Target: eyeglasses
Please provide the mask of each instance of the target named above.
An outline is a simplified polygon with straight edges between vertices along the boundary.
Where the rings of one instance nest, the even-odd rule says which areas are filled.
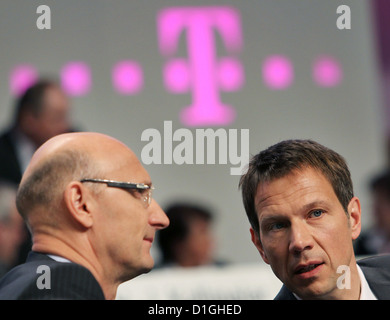
[[[139,191],[143,195],[142,199],[144,203],[146,208],[151,204],[152,196],[152,192],[155,188],[151,186],[141,183],[120,182],[111,180],[99,179],[83,179],[79,181],[81,182],[104,183],[109,187],[119,188],[126,189],[133,189]]]

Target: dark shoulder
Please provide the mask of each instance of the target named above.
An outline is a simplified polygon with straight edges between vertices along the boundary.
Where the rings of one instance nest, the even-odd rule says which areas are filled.
[[[12,148],[12,141],[11,134],[11,130],[7,130],[0,133],[0,147],[3,148],[8,148],[6,149]]]
[[[38,259],[27,262],[14,268],[0,280],[0,299],[104,299],[103,293],[98,283],[89,270],[75,263],[64,263],[55,261],[49,258],[45,259]]]
[[[370,257],[364,258],[357,261],[358,265],[362,267],[373,268],[383,268],[390,269],[390,255],[376,255]]]
[[[290,290],[284,285],[282,287],[274,299],[275,300],[297,300],[296,298]]]

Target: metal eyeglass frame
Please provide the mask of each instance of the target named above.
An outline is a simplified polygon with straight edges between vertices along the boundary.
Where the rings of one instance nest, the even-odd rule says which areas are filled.
[[[147,207],[151,204],[152,198],[152,190],[155,190],[154,186],[150,186],[142,183],[120,182],[112,180],[100,179],[91,179],[88,178],[80,180],[81,183],[87,182],[96,183],[103,183],[107,184],[108,187],[120,188],[124,189],[145,190],[149,189],[149,193],[148,191],[142,200],[146,203],[146,207]]]

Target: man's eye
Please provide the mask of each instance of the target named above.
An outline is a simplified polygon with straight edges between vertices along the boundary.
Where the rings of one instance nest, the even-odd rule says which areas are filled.
[[[145,190],[141,189],[129,189],[129,192],[133,194],[134,197],[138,198],[142,198],[142,197],[144,194]]]
[[[275,222],[277,223],[273,223],[269,226],[269,230],[279,230],[285,227],[285,223],[279,222]]]
[[[323,210],[315,210],[311,212],[310,216],[314,218],[318,218],[322,216],[324,212]]]

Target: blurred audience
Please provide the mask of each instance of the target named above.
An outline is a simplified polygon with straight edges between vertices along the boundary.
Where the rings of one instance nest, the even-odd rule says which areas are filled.
[[[14,183],[19,184],[23,173],[36,149],[44,143],[48,139],[59,134],[72,131],[70,128],[70,102],[58,83],[54,81],[46,79],[42,79],[29,88],[16,100],[15,104],[14,117],[10,127],[0,134],[0,179]],[[31,239],[29,235],[21,246],[18,259],[17,264],[24,262],[31,247]]]
[[[214,259],[215,241],[212,228],[213,216],[210,210],[200,206],[181,203],[176,203],[168,207],[165,211],[170,221],[170,225],[167,229],[160,230],[157,234],[158,243],[162,256],[160,267],[174,266],[183,267],[192,267],[215,264],[222,264]]]
[[[17,187],[13,184],[6,182],[0,182],[0,278],[16,264],[18,256],[18,250],[20,245],[27,235],[24,228],[24,223],[16,208],[15,200]]]
[[[373,225],[369,230],[364,231],[354,243],[355,255],[368,255],[390,253],[390,172],[386,172],[374,178],[371,182],[370,187],[372,198]]]
[[[0,135],[0,178],[6,180],[19,184],[22,175],[36,149],[47,140],[56,135],[70,131],[69,115],[70,111],[70,107],[68,99],[60,87],[56,82],[48,80],[41,80],[28,89],[16,102],[14,118],[11,126]]]

